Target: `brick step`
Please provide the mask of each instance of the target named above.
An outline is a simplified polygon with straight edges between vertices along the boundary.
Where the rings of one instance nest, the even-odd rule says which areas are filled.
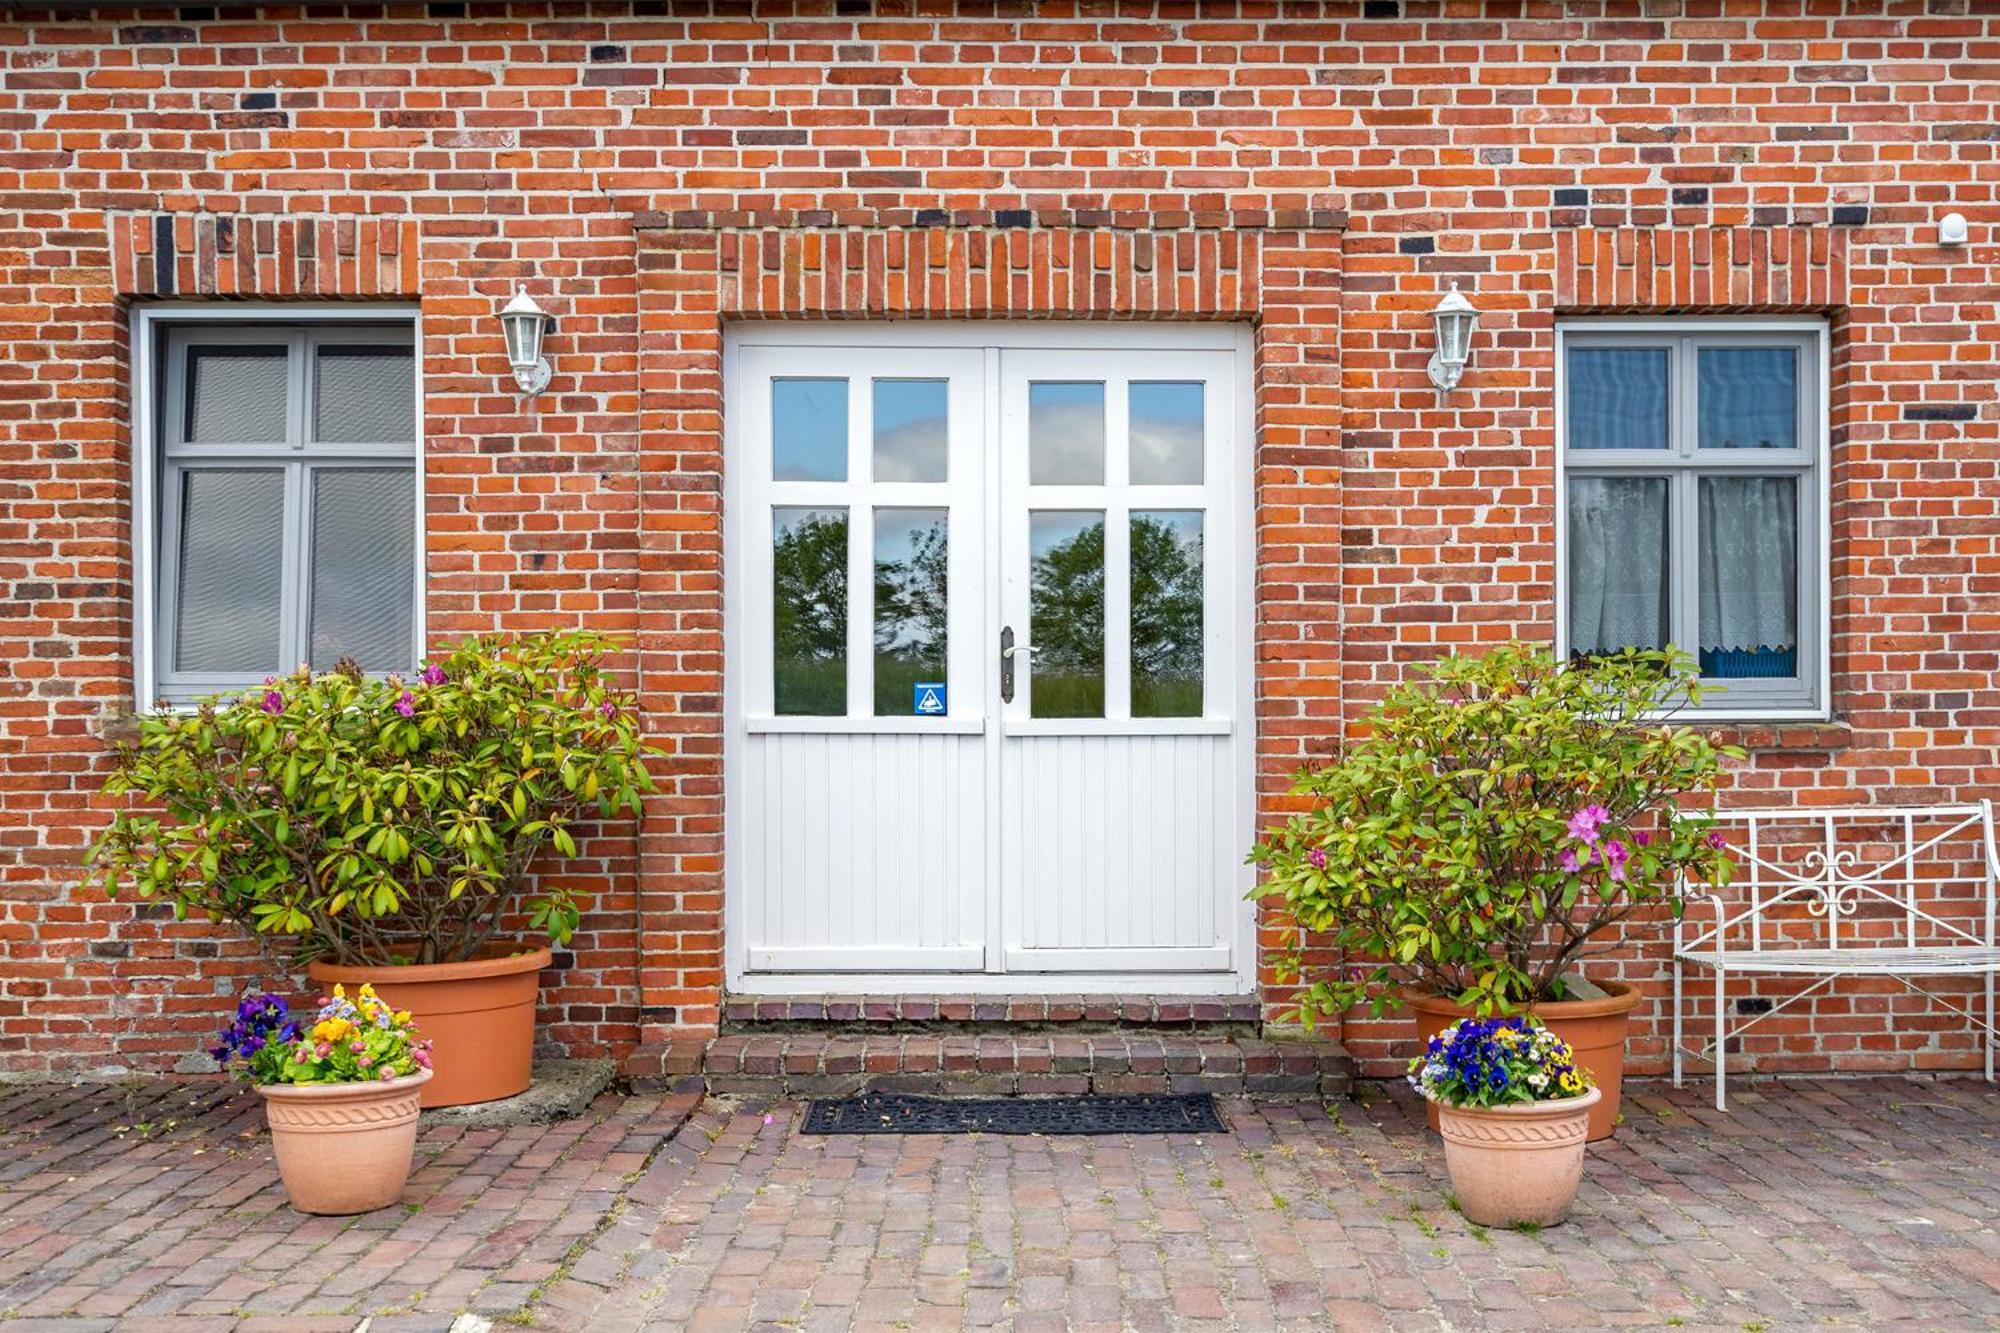
[[[767,1096],[849,1095],[866,1090],[971,1095],[1061,1095],[1193,1092],[1270,1097],[1334,1097],[1346,1095],[1352,1081],[1352,1062],[1339,1043],[1325,1040],[1268,1040],[1231,1033],[1073,1032],[954,1033],[845,1031],[727,1032],[707,1042],[698,1070],[709,1092]]]
[[[721,1025],[723,1034],[837,1029],[859,1031],[1008,1033],[1043,1028],[1076,1031],[1148,1030],[1256,1035],[1261,1022],[1261,1006],[1255,997],[1087,994],[1020,996],[931,995],[927,996],[763,996],[731,995],[725,1001]]]

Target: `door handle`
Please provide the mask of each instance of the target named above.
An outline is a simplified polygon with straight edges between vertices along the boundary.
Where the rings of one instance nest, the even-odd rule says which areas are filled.
[[[1016,643],[1014,630],[1010,625],[1002,628],[1000,639],[1001,698],[1003,703],[1012,703],[1015,692],[1015,663],[1017,658],[1033,655],[1034,648],[1030,645]]]

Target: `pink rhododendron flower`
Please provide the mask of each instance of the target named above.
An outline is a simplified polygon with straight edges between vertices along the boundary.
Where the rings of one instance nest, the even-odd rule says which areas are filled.
[[[1312,848],[1308,854],[1308,861],[1317,869],[1325,869],[1327,862],[1327,857],[1325,851],[1319,848]]]
[[[445,683],[447,676],[444,670],[440,665],[434,663],[425,667],[420,676],[421,681],[427,686],[436,686]]]
[[[1603,860],[1608,869],[1610,877],[1616,881],[1623,881],[1626,877],[1625,865],[1629,858],[1629,852],[1622,842],[1614,839],[1605,843],[1602,849]]]
[[[1634,842],[1639,846],[1643,847],[1649,845],[1651,840],[1651,834],[1644,830],[1638,830],[1633,835]]]
[[[1572,850],[1566,849],[1559,856],[1559,864],[1564,871],[1571,873],[1576,873],[1580,867],[1576,853]]]
[[[416,709],[414,697],[410,691],[404,690],[394,704],[395,711],[405,718],[412,717]]]
[[[285,710],[285,701],[283,695],[276,690],[270,690],[265,693],[261,706],[264,712],[273,715],[282,714]]]
[[[620,715],[616,704],[609,700],[605,700],[599,707],[599,711],[602,717],[607,721],[615,720]]]
[[[1598,831],[1609,819],[1609,811],[1601,805],[1590,804],[1577,811],[1568,822],[1567,828],[1571,835],[1588,844],[1596,844]]]
[[[1719,850],[1727,846],[1726,840],[1719,831],[1711,831],[1706,835],[1705,842],[1709,848]]]

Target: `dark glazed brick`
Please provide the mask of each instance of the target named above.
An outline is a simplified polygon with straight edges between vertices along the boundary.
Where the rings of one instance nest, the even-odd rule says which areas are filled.
[[[1863,205],[1842,205],[1832,208],[1831,218],[1832,224],[1838,226],[1866,226],[1871,213],[1868,207]]]
[[[1435,252],[1435,239],[1429,236],[1412,236],[1399,239],[1398,252],[1409,255],[1427,255]]]
[[[1555,207],[1568,208],[1587,207],[1590,201],[1588,188],[1560,188],[1553,191],[1552,202]]]
[[[172,25],[137,25],[119,28],[118,32],[119,42],[129,45],[174,44],[190,43],[197,40],[196,30],[190,26]]]
[[[626,47],[612,44],[600,44],[589,47],[588,58],[593,62],[604,62],[621,61],[627,58]]]
[[[1904,408],[1903,415],[1906,420],[1917,422],[1959,422],[1976,420],[1978,416],[1978,406],[1972,403],[1950,404],[1911,404]]]
[[[1027,228],[1033,224],[1033,214],[1027,210],[997,210],[994,217],[995,226],[1002,228]]]
[[[1393,19],[1401,16],[1400,0],[1364,0],[1363,9],[1363,17],[1367,19]]]
[[[1674,189],[1672,193],[1672,202],[1678,206],[1694,206],[1705,205],[1710,202],[1710,193],[1707,187],[1684,187]]]

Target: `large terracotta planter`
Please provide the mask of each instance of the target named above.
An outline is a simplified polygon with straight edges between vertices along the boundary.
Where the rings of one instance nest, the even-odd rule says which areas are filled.
[[[1590,1072],[1601,1095],[1591,1111],[1588,1139],[1595,1142],[1613,1135],[1620,1106],[1620,1092],[1629,1014],[1642,998],[1634,987],[1618,982],[1599,982],[1608,994],[1602,999],[1563,1001],[1532,1005],[1529,1010],[1573,1048],[1578,1064]],[[1405,989],[1401,996],[1416,1014],[1420,1046],[1471,1012],[1448,998]],[[1434,1104],[1429,1115],[1432,1128],[1439,1128],[1439,1112]]]
[[[539,974],[552,961],[549,948],[515,951],[498,945],[478,958],[464,962],[390,967],[352,967],[321,961],[309,965],[308,976],[321,986],[371,984],[386,1004],[411,1011],[421,1036],[431,1042],[435,1078],[424,1088],[421,1105],[427,1108],[479,1103],[517,1095],[527,1089],[531,1081],[535,1014]]]
[[[1592,1087],[1581,1096],[1533,1103],[1490,1107],[1459,1107],[1436,1102],[1450,1179],[1460,1210],[1469,1221],[1485,1226],[1552,1225],[1566,1218],[1581,1180],[1587,1128],[1594,1107],[1603,1103],[1600,1090]]]
[[[259,1085],[280,1174],[294,1208],[304,1213],[344,1215],[375,1211],[398,1201],[410,1171],[418,1126],[420,1094],[433,1072],[424,1070],[387,1082],[314,1085]]]

